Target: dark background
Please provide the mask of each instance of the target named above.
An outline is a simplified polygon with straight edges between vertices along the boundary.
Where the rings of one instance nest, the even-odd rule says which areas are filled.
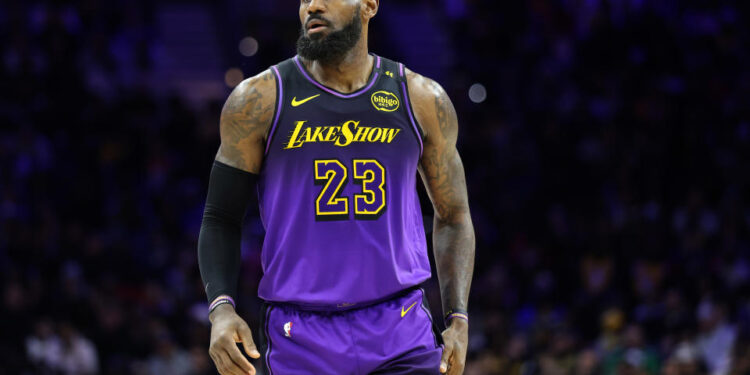
[[[750,172],[749,2],[610,0],[444,1],[384,1],[370,28],[370,51],[399,61],[444,85],[456,106],[460,124],[459,149],[464,161],[477,242],[476,269],[470,304],[471,340],[466,374],[631,374],[750,373],[750,293]],[[216,2],[84,1],[3,1],[0,10],[0,374],[211,374],[205,299],[196,261],[196,244],[211,164],[219,143],[218,122],[221,107],[233,84],[293,55],[298,28],[297,2],[230,0]],[[253,214],[245,219],[239,312],[256,328],[259,303],[255,296],[263,227]],[[429,286],[435,316],[442,315],[434,283]],[[422,205],[429,232],[432,208],[425,198]]]

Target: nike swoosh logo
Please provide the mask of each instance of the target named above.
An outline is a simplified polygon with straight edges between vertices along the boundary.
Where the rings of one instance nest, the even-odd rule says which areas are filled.
[[[319,94],[297,101],[296,97],[293,98],[292,103],[291,103],[293,107],[296,107],[309,101],[321,95]]]
[[[416,301],[410,305],[405,311],[402,305],[401,314],[402,319],[409,311],[417,302]]]

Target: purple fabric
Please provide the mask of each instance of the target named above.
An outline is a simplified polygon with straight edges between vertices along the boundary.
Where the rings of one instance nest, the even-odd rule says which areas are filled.
[[[349,94],[343,94],[329,88],[321,84],[311,77],[303,65],[299,58],[299,56],[295,56],[294,60],[297,66],[304,77],[320,89],[325,91],[333,95],[343,98],[352,98],[357,96],[364,92],[368,91],[377,81],[379,73],[375,72],[372,76],[370,81],[368,85],[361,89]],[[376,68],[379,68],[381,63],[381,59],[379,56],[375,56],[376,60]]]
[[[423,295],[421,290],[415,290],[404,296],[365,308],[333,313],[301,311],[284,305],[273,306],[268,313],[265,328],[269,345],[265,358],[271,374],[368,374],[372,373],[403,374],[439,374],[439,366],[442,350],[432,326],[431,318],[422,304]]]
[[[410,98],[408,94],[408,89],[406,85],[405,67],[403,63],[399,63],[399,67],[400,75],[403,79],[402,86],[403,97],[408,99],[405,100],[405,104],[411,124],[416,134],[421,134],[420,132],[411,108],[411,102]],[[419,139],[420,149],[420,159],[423,152],[423,142],[420,135]]]
[[[272,66],[272,70],[275,75],[278,86],[277,101],[277,108],[274,117],[273,123],[270,131],[268,137],[265,151],[264,155],[267,155],[273,135],[277,125],[281,112],[284,97],[283,92],[283,83],[279,72],[276,66]]]
[[[270,368],[269,363],[269,353],[271,352],[272,348],[272,343],[267,339],[271,336],[269,336],[269,325],[267,322],[269,321],[269,317],[271,310],[272,309],[269,309],[265,311],[265,316],[263,321],[266,322],[265,327],[260,327],[260,329],[265,330],[265,335],[267,342],[267,349],[264,356],[267,368],[268,368],[271,374],[273,370]]]
[[[416,190],[421,144],[410,120],[397,78],[381,74],[368,91],[351,98],[328,95],[304,78],[293,61],[278,65],[284,84],[285,103],[291,103],[295,97],[304,103],[296,106],[284,105],[277,128],[261,170],[258,188],[260,215],[266,231],[261,258],[264,273],[258,289],[258,296],[266,301],[292,303],[310,310],[343,310],[379,301],[427,280],[431,274],[419,197]],[[373,103],[373,96],[379,93],[395,100],[390,111],[379,110]],[[356,138],[359,133],[369,135]],[[333,142],[348,140],[346,144]],[[388,68],[395,72],[398,66]]]
[[[416,134],[420,134],[419,130],[417,126],[415,118],[413,115],[411,108],[410,100],[405,100],[410,122]],[[402,85],[403,97],[409,98],[408,94],[408,90],[405,81],[400,84]],[[423,152],[423,142],[420,136],[419,138],[420,154],[420,159]]]

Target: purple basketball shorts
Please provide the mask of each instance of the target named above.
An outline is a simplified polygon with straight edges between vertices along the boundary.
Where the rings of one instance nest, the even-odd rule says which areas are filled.
[[[263,303],[259,339],[266,375],[321,374],[439,374],[439,365],[442,352],[442,338],[431,318],[422,289],[413,289],[401,296],[376,304],[344,311],[326,312],[304,310],[284,304]]]

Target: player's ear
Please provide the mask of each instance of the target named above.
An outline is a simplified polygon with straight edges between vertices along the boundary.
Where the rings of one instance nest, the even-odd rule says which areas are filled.
[[[376,14],[378,10],[379,6],[379,0],[362,0],[362,14],[365,19],[369,20],[373,18]]]

